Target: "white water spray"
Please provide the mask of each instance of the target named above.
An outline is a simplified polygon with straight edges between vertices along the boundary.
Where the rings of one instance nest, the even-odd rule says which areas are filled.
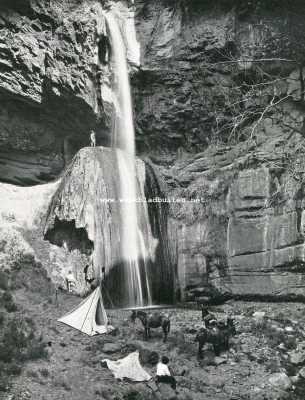
[[[146,253],[145,245],[142,234],[139,228],[137,212],[137,189],[135,159],[135,138],[133,118],[132,104],[126,56],[126,50],[119,26],[114,16],[110,12],[106,14],[110,36],[114,77],[114,86],[116,98],[115,105],[115,123],[112,140],[112,146],[117,149],[117,157],[119,173],[119,187],[121,206],[121,247],[122,257],[126,274],[126,284],[128,291],[128,298],[129,306],[141,306],[145,305],[144,292],[145,292],[146,302],[151,305],[151,297],[150,290],[145,263]]]

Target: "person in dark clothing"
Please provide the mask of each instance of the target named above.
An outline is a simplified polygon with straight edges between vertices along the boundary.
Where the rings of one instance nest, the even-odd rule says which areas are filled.
[[[176,381],[174,377],[172,376],[167,364],[169,363],[169,358],[163,355],[161,361],[158,362],[157,367],[156,377],[157,383],[167,383],[171,385],[172,389],[176,390]]]
[[[67,289],[69,293],[72,293],[73,291],[74,286],[75,288],[76,282],[74,275],[70,269],[66,277]]]
[[[207,306],[205,305],[201,305],[201,308],[202,320],[205,328],[209,328],[210,324],[210,323],[212,320],[216,320],[216,316],[210,312]]]
[[[107,65],[110,60],[111,54],[111,48],[109,40],[107,36],[102,34],[99,38],[98,41],[98,58],[100,63],[104,65]]]
[[[88,271],[89,265],[86,265],[83,271],[85,275],[85,281],[90,284],[93,282],[94,278],[95,277],[89,278],[88,275]]]
[[[96,136],[94,131],[92,129],[90,132],[90,146],[92,147],[96,147]]]

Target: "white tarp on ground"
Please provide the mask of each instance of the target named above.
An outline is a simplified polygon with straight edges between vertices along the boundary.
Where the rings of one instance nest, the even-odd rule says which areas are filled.
[[[143,368],[140,363],[139,358],[139,352],[136,351],[130,354],[126,357],[116,361],[112,361],[108,359],[105,359],[101,362],[106,362],[107,366],[114,374],[115,378],[120,379],[128,379],[139,382],[144,381],[150,381],[151,377]]]
[[[75,308],[67,314],[58,320],[58,321],[68,325],[90,336],[106,333],[114,329],[112,326],[108,325],[108,320],[106,312],[104,307],[100,288],[98,287],[83,301]]]

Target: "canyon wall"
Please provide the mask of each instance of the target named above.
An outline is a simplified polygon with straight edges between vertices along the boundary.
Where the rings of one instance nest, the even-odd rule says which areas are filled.
[[[189,301],[205,301],[210,297],[304,298],[304,230],[303,203],[304,159],[303,155],[304,137],[304,41],[305,33],[303,22],[305,7],[300,1],[288,6],[284,1],[260,2],[219,1],[213,2],[179,1],[139,2],[136,7],[137,32],[141,45],[141,69],[134,77],[138,147],[142,152],[150,155],[167,185],[167,197],[176,199],[171,205],[170,235],[176,258],[178,280],[181,286],[182,297]]]
[[[90,130],[95,129],[99,145],[108,146],[113,102],[107,33],[102,11],[111,8],[115,10],[126,39],[135,110],[136,135],[138,155],[149,160],[149,164],[159,177],[159,183],[164,197],[177,200],[159,206],[159,215],[166,206],[166,224],[155,223],[155,229],[170,238],[170,246],[163,255],[176,265],[178,295],[188,301],[203,301],[212,296],[281,297],[291,298],[304,297],[304,144],[304,115],[305,5],[299,0],[290,5],[282,0],[245,2],[238,0],[223,1],[167,0],[104,1],[74,0],[63,3],[57,0],[23,0],[11,5],[9,1],[2,3],[0,11],[0,181],[25,186],[51,181],[60,176],[78,150],[87,145]]]

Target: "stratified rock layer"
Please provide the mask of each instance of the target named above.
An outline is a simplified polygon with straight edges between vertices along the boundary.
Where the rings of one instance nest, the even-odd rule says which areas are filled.
[[[272,159],[267,159],[264,166],[241,169],[237,167],[246,160],[240,155],[232,163],[227,149],[227,164],[220,167],[216,174],[209,169],[199,173],[200,168],[205,169],[210,156],[204,154],[194,162],[185,162],[178,172],[177,181],[184,182],[188,179],[188,184],[184,189],[177,183],[175,188],[170,191],[172,197],[182,196],[186,202],[171,204],[172,220],[170,229],[176,254],[180,282],[185,290],[185,300],[202,300],[214,290],[220,294],[237,297],[290,298],[304,297],[305,293],[304,267],[305,263],[303,172],[295,170],[289,171],[274,169],[273,154],[265,154]],[[215,158],[217,165],[224,162],[223,158]]]
[[[181,151],[186,150],[194,154],[203,150],[212,143],[230,142],[244,140],[244,132],[256,120],[260,118],[260,112],[268,105],[274,93],[274,103],[287,94],[296,100],[302,98],[303,73],[299,67],[304,62],[305,56],[304,40],[305,34],[302,18],[305,14],[305,6],[299,2],[292,4],[280,0],[275,7],[268,1],[251,1],[246,3],[238,0],[200,2],[196,1],[152,1],[138,0],[136,8],[136,20],[137,34],[141,47],[141,70],[133,78],[136,109],[136,123],[139,148],[144,152],[152,153],[159,162],[166,162],[164,145],[175,160]],[[278,125],[285,129],[281,117],[276,119]],[[277,107],[273,107],[264,117],[269,117]],[[268,125],[270,130],[276,127],[272,126]]]
[[[227,237],[228,241],[229,270],[231,289],[234,293],[246,294],[251,293],[258,296],[272,295],[292,297],[300,295],[304,296],[305,290],[305,279],[302,271],[305,259],[305,246],[300,224],[301,220],[301,209],[295,197],[296,193],[296,187],[292,188],[285,195],[280,188],[271,193],[272,178],[268,169],[262,168],[257,170],[249,170],[241,172],[232,189],[232,213],[229,220]],[[272,207],[272,198],[284,196],[282,206]]]
[[[97,98],[102,96],[97,85],[97,25],[103,25],[103,21],[99,13],[101,7],[98,2],[82,3],[76,1],[64,2],[39,0],[26,2],[5,2],[0,5],[0,100],[1,107],[0,118],[0,169],[1,181],[24,185],[30,185],[47,182],[57,177],[78,149],[89,143],[89,130],[95,127],[99,141],[107,140],[106,117],[100,118],[100,111]]]
[[[169,230],[183,299],[203,301],[218,295],[274,298],[304,296],[304,234],[303,230],[304,164],[303,150],[304,146],[304,77],[302,65],[305,59],[304,42],[305,34],[302,21],[305,12],[304,5],[298,2],[291,6],[281,0],[274,8],[267,2],[218,1],[214,2],[150,2],[140,1],[137,5],[137,30],[141,45],[142,69],[134,79],[138,136],[138,143],[143,151],[150,154],[155,163],[163,165],[160,169],[167,184],[167,197],[177,199],[170,204],[171,215]]]

